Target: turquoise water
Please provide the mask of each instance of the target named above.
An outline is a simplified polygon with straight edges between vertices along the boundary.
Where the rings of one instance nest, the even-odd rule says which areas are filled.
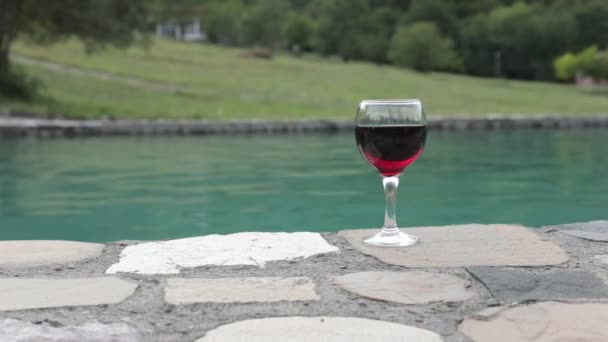
[[[383,220],[383,197],[379,178],[357,153],[352,135],[307,135],[303,136],[257,136],[178,138],[100,138],[65,140],[0,140],[0,239],[65,239],[104,242],[122,239],[167,239],[207,234],[246,231],[335,231],[348,228],[378,227]],[[430,132],[426,152],[402,177],[399,195],[398,220],[401,226],[439,225],[465,223],[520,223],[535,227],[568,222],[608,218],[608,152],[608,132],[600,130],[575,131],[461,132],[448,133]]]

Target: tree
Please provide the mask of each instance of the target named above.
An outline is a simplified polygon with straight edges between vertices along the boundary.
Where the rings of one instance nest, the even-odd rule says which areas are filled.
[[[47,1],[25,0],[0,0],[0,92],[6,96],[27,98],[32,96],[32,92],[27,89],[27,85],[11,68],[9,57],[11,43],[19,37],[26,36],[37,43],[51,43],[66,37],[75,37],[81,40],[89,52],[106,45],[125,47],[133,43],[147,28],[147,8],[142,0],[63,0]]]
[[[387,54],[390,46],[391,39],[394,34],[400,13],[385,7],[372,10],[361,18],[361,23],[358,27],[359,31],[357,34],[357,43],[360,47],[360,58],[377,63],[385,63],[389,62]]]
[[[283,32],[285,45],[291,50],[298,52],[302,50],[310,50],[313,46],[316,27],[315,22],[307,16],[294,12],[287,17],[287,18]]]
[[[442,35],[452,37],[457,37],[457,20],[449,4],[444,0],[412,0],[409,9],[404,16],[404,20],[402,24],[409,24],[420,21],[430,21],[435,23],[439,29]]]
[[[566,11],[560,11],[553,8],[536,7],[535,12],[535,19],[531,19],[533,22],[533,28],[529,34],[536,44],[531,44],[528,54],[531,61],[530,66],[533,70],[531,73],[533,79],[553,80],[554,76],[552,63],[555,58],[561,54],[577,45],[578,36],[579,30],[574,15]],[[521,51],[522,57],[526,51]]]
[[[452,40],[441,35],[435,23],[431,22],[418,22],[408,26],[403,26],[398,29],[391,42],[391,46],[389,52],[389,58],[395,65],[412,68],[418,71],[428,71],[432,70],[451,71],[462,71],[462,62],[460,58],[453,49],[453,44]]]
[[[463,19],[480,14],[486,14],[495,8],[502,4],[497,0],[468,0],[464,1],[460,0],[444,0],[449,4],[451,15],[456,18]]]
[[[531,79],[549,79],[553,78],[552,65],[553,59],[567,50],[575,43],[577,35],[577,26],[572,13],[544,7],[519,2],[511,6],[497,7],[487,15],[478,15],[466,21],[461,33],[460,47],[467,71],[473,74],[488,76],[505,76],[510,78]]]
[[[203,22],[209,41],[224,45],[236,45],[240,44],[241,40],[242,21],[245,11],[244,7],[240,0],[225,0],[227,1],[217,2],[209,5],[206,10]]]
[[[283,0],[261,0],[255,2],[252,6],[248,8],[243,19],[242,27],[243,41],[246,45],[258,45],[273,49],[279,47],[281,41],[283,24],[289,9],[289,3]]]
[[[578,29],[578,35],[573,50],[579,50],[585,47],[595,44],[602,47],[608,47],[608,1],[602,0],[563,0],[555,6],[558,11],[572,13],[576,21]]]
[[[318,48],[321,53],[326,54],[337,54],[345,61],[359,58],[363,55],[362,50],[361,41],[358,36],[361,31],[362,21],[363,16],[369,12],[369,6],[367,0],[326,0],[323,9],[319,25],[319,35]]]
[[[292,8],[295,10],[300,11],[306,9],[306,8],[311,2],[311,0],[289,0],[290,6]]]
[[[387,62],[387,52],[390,41],[395,29],[400,13],[392,7],[381,7],[381,1],[371,1],[377,7],[371,7],[367,0],[325,0],[320,14],[317,49],[324,54],[337,54],[345,61],[356,59],[367,60],[379,63]],[[319,11],[319,7],[314,10]]]

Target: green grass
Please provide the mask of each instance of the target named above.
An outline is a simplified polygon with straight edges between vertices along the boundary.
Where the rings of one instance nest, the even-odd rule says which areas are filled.
[[[138,48],[123,50],[110,49],[88,56],[79,43],[72,41],[48,47],[33,46],[21,43],[14,44],[13,55],[28,57],[160,83],[169,83],[187,89],[178,93],[132,85],[120,80],[109,80],[87,75],[47,70],[39,66],[20,66],[29,74],[45,83],[41,98],[34,103],[0,100],[0,108],[79,117],[198,118],[223,119],[250,118],[294,119],[305,118],[352,118],[358,101],[365,98],[422,98],[428,113],[448,115],[524,114],[546,113],[574,115],[608,113],[608,95],[582,92],[570,85],[488,79],[438,73],[418,73],[403,69],[366,63],[343,63],[336,59],[311,56],[297,58],[282,54],[270,61],[241,57],[242,50],[208,45],[180,43],[157,39],[148,51]]]

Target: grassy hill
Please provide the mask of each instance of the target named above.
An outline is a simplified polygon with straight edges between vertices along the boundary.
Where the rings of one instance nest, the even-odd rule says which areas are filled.
[[[421,98],[430,114],[457,115],[483,115],[491,113],[513,114],[518,113],[585,114],[608,113],[608,96],[583,92],[569,85],[487,79],[438,73],[418,73],[389,66],[382,66],[366,63],[343,63],[336,59],[309,56],[298,58],[282,54],[271,60],[265,60],[243,57],[243,50],[204,45],[155,40],[150,49],[108,50],[88,56],[79,43],[72,41],[48,47],[31,46],[23,43],[15,44],[13,52],[14,61],[28,74],[40,79],[45,85],[41,98],[33,104],[0,99],[0,112],[7,109],[79,117],[196,118],[224,119],[247,118],[352,118],[358,101],[365,98]]]

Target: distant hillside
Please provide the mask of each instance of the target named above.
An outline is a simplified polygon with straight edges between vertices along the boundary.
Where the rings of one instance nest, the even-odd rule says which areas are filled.
[[[455,115],[483,115],[492,113],[519,114],[543,113],[560,114],[585,114],[608,113],[608,95],[584,93],[569,85],[487,79],[437,73],[418,73],[397,68],[366,63],[344,63],[336,59],[327,59],[315,56],[295,57],[280,54],[271,60],[244,57],[244,50],[224,48],[215,46],[156,40],[148,51],[138,48],[127,50],[108,50],[88,56],[77,42],[68,42],[49,47],[29,46],[22,43],[15,44],[12,57],[16,64],[43,83],[42,98],[31,104],[0,99],[0,112],[10,110],[79,117],[196,118],[224,119],[247,118],[352,118],[359,99],[370,98],[421,98],[430,114]]]

